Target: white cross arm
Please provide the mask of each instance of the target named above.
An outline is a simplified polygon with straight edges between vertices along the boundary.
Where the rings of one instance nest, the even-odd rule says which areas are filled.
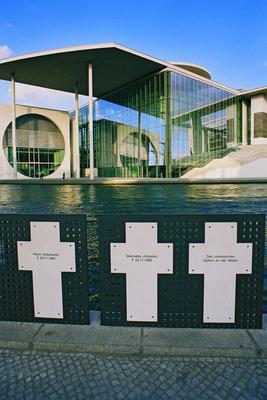
[[[18,263],[19,270],[31,271],[43,267],[57,269],[62,272],[76,272],[75,251],[75,242],[60,242],[59,223],[57,222],[30,222],[31,234],[31,241],[17,241]]]
[[[58,243],[57,246],[46,249],[44,247],[40,248],[40,246],[35,246],[33,242],[21,241],[17,241],[18,261],[18,269],[24,271],[32,271],[38,268],[44,267],[47,268],[52,268],[61,272],[76,272],[75,251],[75,242],[70,242]]]
[[[225,268],[230,267],[232,271],[236,274],[252,274],[252,261],[251,263],[253,245],[249,243],[236,244],[236,246],[228,249],[228,251],[224,253],[215,251],[210,248],[207,248],[206,244],[197,243],[189,244],[189,274],[203,274],[209,271],[213,266]]]
[[[213,266],[217,271],[221,268],[225,270],[230,270],[236,274],[252,274],[252,259],[253,243],[237,243],[237,223],[233,222],[221,223],[205,223],[205,243],[189,243],[189,274],[204,274],[208,272],[212,273]]]
[[[126,223],[126,243],[110,243],[111,265],[111,273],[126,273],[131,272],[133,268],[137,268],[139,267],[145,269],[151,267],[156,273],[163,274],[173,274],[173,243],[157,243],[157,223]]]
[[[137,248],[136,246],[129,248],[129,244],[123,243],[110,243],[111,259],[111,273],[126,273],[130,272],[134,269],[139,270],[139,267],[144,270],[151,267],[158,274],[173,274],[173,244],[169,243],[164,243],[158,244],[149,248],[143,249]]]

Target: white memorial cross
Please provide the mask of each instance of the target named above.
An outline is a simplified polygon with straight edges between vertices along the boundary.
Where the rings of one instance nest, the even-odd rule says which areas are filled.
[[[189,244],[189,274],[204,274],[204,303],[203,322],[218,323],[235,323],[236,287],[236,274],[252,274],[252,243],[237,243],[237,222],[217,222],[213,223],[209,222],[205,224],[205,243],[193,243]]]
[[[158,274],[173,274],[173,244],[169,243],[158,243],[157,238],[157,223],[147,223],[140,222],[136,223],[126,223],[126,243],[110,243],[111,253],[111,273],[126,273],[126,279],[127,321],[151,321],[156,322],[158,319]]]
[[[60,237],[59,222],[30,222],[31,237],[31,241],[17,241],[18,259],[19,271],[32,271],[34,306],[34,311],[35,317],[63,319],[62,281],[61,272],[76,272],[75,251],[75,242],[60,242]]]

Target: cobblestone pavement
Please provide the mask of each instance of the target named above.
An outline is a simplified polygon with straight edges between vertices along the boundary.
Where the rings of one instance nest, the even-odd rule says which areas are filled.
[[[260,359],[204,358],[181,357],[101,356],[77,353],[54,353],[48,352],[0,350],[0,398],[16,400],[21,399],[47,400],[66,399],[76,400],[89,399],[99,400],[106,399],[130,399],[151,399],[155,400],[170,399],[267,399],[267,360]]]

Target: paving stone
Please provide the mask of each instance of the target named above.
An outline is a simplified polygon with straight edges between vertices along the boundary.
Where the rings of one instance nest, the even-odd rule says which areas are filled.
[[[262,358],[207,358],[168,356],[161,357],[131,356],[110,356],[75,353],[59,353],[30,351],[0,350],[0,371],[4,372],[0,377],[0,399],[52,400],[71,399],[81,400],[86,399],[100,400],[123,399],[131,400],[146,399],[158,400],[171,399],[201,400],[208,399],[267,399],[267,360]]]

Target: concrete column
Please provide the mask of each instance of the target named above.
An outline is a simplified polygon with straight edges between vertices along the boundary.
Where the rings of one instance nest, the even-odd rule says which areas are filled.
[[[88,64],[88,94],[89,98],[88,109],[88,116],[89,122],[88,120],[89,134],[90,154],[90,179],[93,180],[94,178],[94,154],[93,133],[93,69],[92,64]]]
[[[73,145],[74,165],[74,177],[76,178],[80,178],[80,163],[79,142],[79,102],[78,89],[76,85],[75,92],[75,118],[74,122],[73,139]]]
[[[266,120],[267,122],[267,97],[263,95],[259,95],[251,97],[251,144],[267,144],[267,125]]]
[[[165,136],[165,145],[164,154],[166,169],[166,178],[171,178],[172,172],[172,111],[171,88],[171,80],[170,73],[166,71],[164,78],[164,101],[165,105],[164,110],[164,114]]]
[[[226,112],[227,134],[227,146],[228,148],[235,147],[238,142],[238,132],[240,125],[238,121],[238,105],[230,105],[226,107]]]
[[[193,153],[193,147],[194,149],[193,142],[194,144],[193,135],[193,126],[189,127],[188,128],[188,140],[189,154],[192,155]]]
[[[193,114],[192,112],[192,118],[193,138],[193,153],[196,157],[197,156],[203,153],[203,149],[205,148],[203,145],[202,125],[201,121],[201,117],[199,113],[198,112],[194,112]]]
[[[14,74],[12,74],[11,79],[11,84],[12,102],[12,140],[13,160],[13,165],[14,179],[17,179],[17,164],[16,145],[16,102],[15,83],[15,78]]]
[[[116,134],[116,167],[117,167],[121,166],[120,161],[120,151],[119,140],[120,140],[118,127],[117,125]]]
[[[141,156],[141,146],[142,138],[141,121],[141,111],[139,108],[138,113],[138,163],[137,161],[138,169],[138,178],[140,174],[140,170],[141,166],[140,164]]]
[[[244,146],[248,144],[248,131],[247,116],[247,112],[248,112],[246,103],[244,102],[242,102],[242,145]]]

